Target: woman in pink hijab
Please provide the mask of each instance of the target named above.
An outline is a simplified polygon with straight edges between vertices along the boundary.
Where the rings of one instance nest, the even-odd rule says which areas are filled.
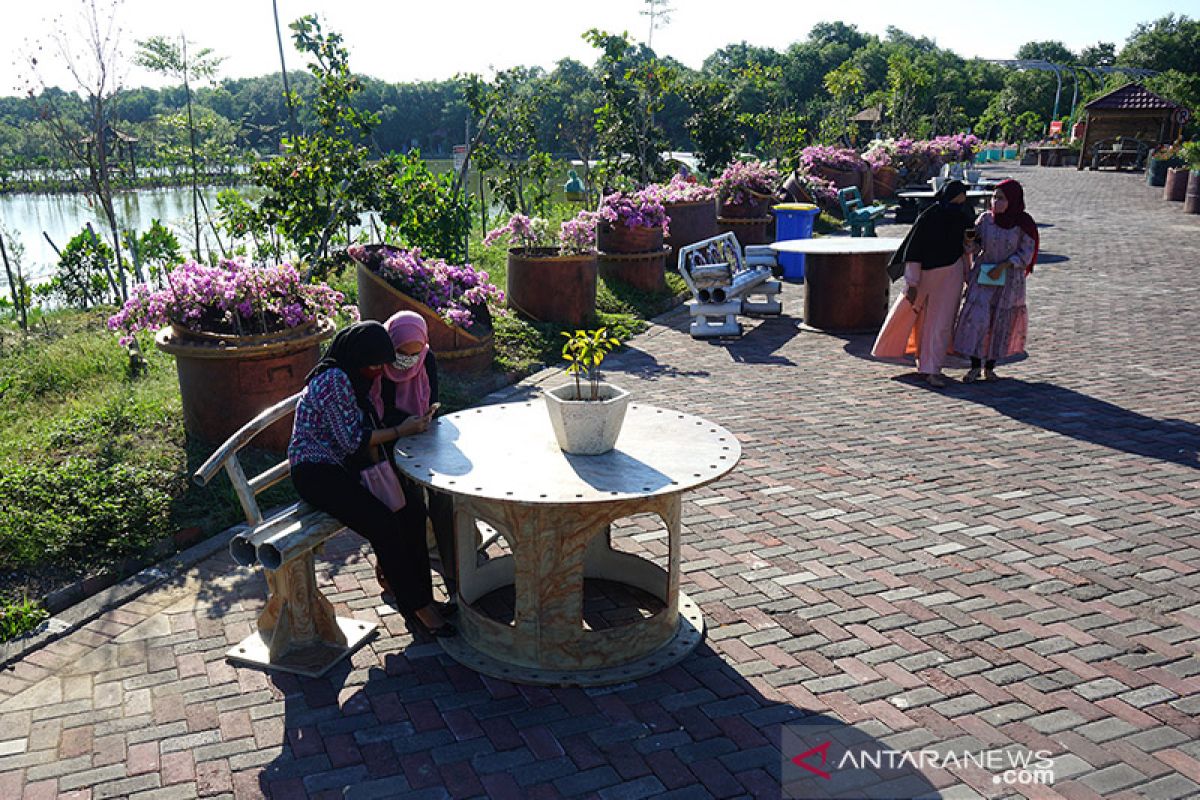
[[[385,326],[395,349],[395,360],[385,367],[382,376],[371,389],[371,400],[385,424],[400,424],[410,417],[426,417],[436,409],[438,394],[438,375],[436,359],[428,343],[427,325],[422,316],[412,311],[399,311],[386,321]],[[457,588],[453,531],[453,510],[451,498],[443,493],[428,491],[414,482],[402,479],[407,503],[399,513],[405,534],[424,537],[427,519],[432,522],[443,576],[450,599],[447,610],[453,611]]]

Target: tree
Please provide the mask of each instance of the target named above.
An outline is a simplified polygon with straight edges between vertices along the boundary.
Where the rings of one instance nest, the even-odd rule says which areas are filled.
[[[667,177],[668,170],[660,155],[670,145],[654,115],[664,107],[664,98],[676,80],[677,71],[659,60],[647,48],[634,46],[626,33],[618,36],[592,28],[583,37],[601,53],[597,66],[603,103],[598,109],[596,121],[600,152],[605,160],[605,171],[612,176],[623,176],[642,185]]]
[[[1127,41],[1118,58],[1119,65],[1146,68],[1161,71],[1175,70],[1187,74],[1200,74],[1200,20],[1193,20],[1184,15],[1170,14],[1152,22],[1138,25]]]
[[[887,127],[892,135],[897,137],[906,135],[915,136],[920,104],[923,91],[933,82],[933,76],[923,69],[909,52],[896,52],[888,59],[888,93],[887,104],[888,120]]]
[[[308,66],[318,91],[310,106],[316,120],[316,131],[285,140],[285,156],[254,165],[251,175],[268,191],[259,204],[265,225],[278,226],[314,269],[324,270],[330,266],[329,246],[335,232],[358,224],[374,189],[376,179],[369,165],[369,150],[361,143],[368,139],[379,118],[372,113],[359,110],[353,103],[362,83],[349,69],[347,50],[339,33],[324,33],[316,16],[304,16],[290,25],[296,47],[314,59]]]
[[[1116,59],[1115,44],[1107,42],[1099,42],[1081,50],[1078,59],[1078,64],[1083,66],[1100,67],[1114,66]]]
[[[42,91],[38,97],[40,117],[48,122],[56,141],[85,172],[90,194],[95,198],[105,217],[112,243],[112,263],[104,262],[103,269],[113,301],[124,301],[127,296],[125,270],[121,252],[120,228],[113,201],[113,166],[110,149],[115,143],[113,104],[120,87],[116,74],[119,61],[120,30],[116,22],[117,0],[105,1],[105,13],[98,7],[103,0],[85,0],[83,12],[84,31],[82,41],[75,41],[64,32],[64,26],[59,25],[52,38],[58,57],[69,72],[85,102],[86,115],[81,124],[70,117],[64,107],[56,102],[63,93],[49,92],[41,75],[37,58],[31,58],[30,65]],[[142,281],[135,264],[135,278]],[[31,86],[29,96],[36,97]]]
[[[720,171],[734,159],[744,138],[739,128],[735,94],[730,83],[720,78],[698,76],[682,83],[680,90],[685,100],[690,104],[692,112],[685,122],[685,128],[692,139],[700,170],[712,175]]]
[[[1061,65],[1074,63],[1076,57],[1061,41],[1029,42],[1023,45],[1017,50],[1016,59],[1031,60],[1038,59]]]
[[[833,113],[822,120],[820,130],[820,138],[825,141],[833,141],[846,136],[849,132],[849,119],[861,99],[865,86],[865,75],[862,69],[848,60],[825,75],[824,84],[833,100]]]
[[[21,330],[28,332],[28,311],[30,299],[30,291],[22,273],[21,267],[25,250],[23,245],[4,225],[0,223],[0,259],[3,263],[16,319]]]
[[[647,41],[647,48],[652,47],[653,32],[658,28],[663,27],[670,23],[670,15],[674,10],[667,0],[643,0],[646,7],[640,14],[649,18],[649,27]]]
[[[480,134],[472,152],[479,169],[492,172],[487,179],[489,187],[509,211],[540,217],[547,212],[550,198],[547,185],[552,168],[550,156],[540,149],[537,136],[543,77],[538,69],[519,67],[498,73],[492,84],[486,83],[476,75],[462,77],[463,95],[479,126]]]
[[[135,63],[153,72],[170,76],[181,80],[186,98],[187,124],[189,140],[192,204],[196,246],[195,255],[200,258],[201,232],[199,209],[199,183],[197,159],[196,128],[193,112],[192,84],[196,81],[212,79],[223,59],[214,55],[211,49],[203,48],[190,54],[188,50],[189,41],[182,34],[176,42],[161,36],[139,41]]]

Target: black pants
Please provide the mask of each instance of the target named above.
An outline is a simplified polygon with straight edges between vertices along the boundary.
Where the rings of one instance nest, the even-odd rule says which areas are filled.
[[[449,595],[452,600],[457,592],[456,570],[457,566],[453,524],[453,501],[451,495],[425,488],[406,477],[401,476],[401,484],[405,492],[406,504],[397,514],[404,531],[412,531],[424,541],[427,517],[432,527],[440,561],[442,574]]]
[[[329,514],[371,542],[382,572],[391,585],[399,611],[411,613],[430,604],[433,600],[430,566],[424,531],[424,504],[418,510],[410,500],[399,512],[392,512],[359,482],[358,476],[341,466],[315,463],[299,463],[292,467],[291,478],[301,498],[316,508]],[[419,526],[413,524],[413,519],[419,519]]]

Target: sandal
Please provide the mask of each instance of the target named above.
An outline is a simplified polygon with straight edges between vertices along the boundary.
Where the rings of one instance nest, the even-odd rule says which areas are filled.
[[[435,628],[431,628],[423,622],[414,614],[410,619],[410,630],[416,629],[433,638],[449,638],[457,636],[457,629],[451,622],[445,621],[439,626]]]
[[[940,374],[934,373],[926,374],[926,381],[928,385],[934,388],[944,388],[946,385],[945,378]]]
[[[962,381],[965,384],[969,384],[979,380],[982,371],[978,368],[972,368],[963,376]]]
[[[985,381],[990,382],[994,382],[1000,379],[993,369],[989,368],[985,368],[983,375]]]

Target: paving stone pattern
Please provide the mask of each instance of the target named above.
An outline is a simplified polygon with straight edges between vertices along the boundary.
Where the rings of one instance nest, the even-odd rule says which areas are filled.
[[[870,337],[820,335],[796,330],[802,289],[785,291],[788,317],[751,323],[739,342],[693,342],[679,309],[612,358],[610,376],[645,401],[711,418],[739,435],[745,456],[732,475],[685,498],[683,588],[700,604],[709,627],[706,642],[682,664],[638,682],[592,690],[522,687],[482,677],[446,658],[436,642],[413,641],[399,616],[382,604],[359,541],[344,535],[328,547],[320,576],[339,612],[381,623],[380,635],[324,680],[309,680],[230,666],[222,654],[250,631],[265,594],[261,576],[219,555],[30,655],[0,675],[0,798],[324,798],[779,797],[781,725],[816,714],[891,741],[1047,749],[1058,757],[1055,785],[1006,790],[1011,797],[1068,798],[1200,797],[1200,394],[1196,388],[1200,318],[1200,217],[1186,216],[1136,175],[1004,166],[1025,182],[1031,211],[1043,224],[1043,263],[1032,276],[1030,357],[999,369],[1005,380],[933,391],[914,382],[912,369],[869,360]],[[951,798],[998,796],[986,775],[954,770],[918,775],[927,795]],[[636,518],[618,527],[620,546],[662,561],[664,536],[650,521]]]

